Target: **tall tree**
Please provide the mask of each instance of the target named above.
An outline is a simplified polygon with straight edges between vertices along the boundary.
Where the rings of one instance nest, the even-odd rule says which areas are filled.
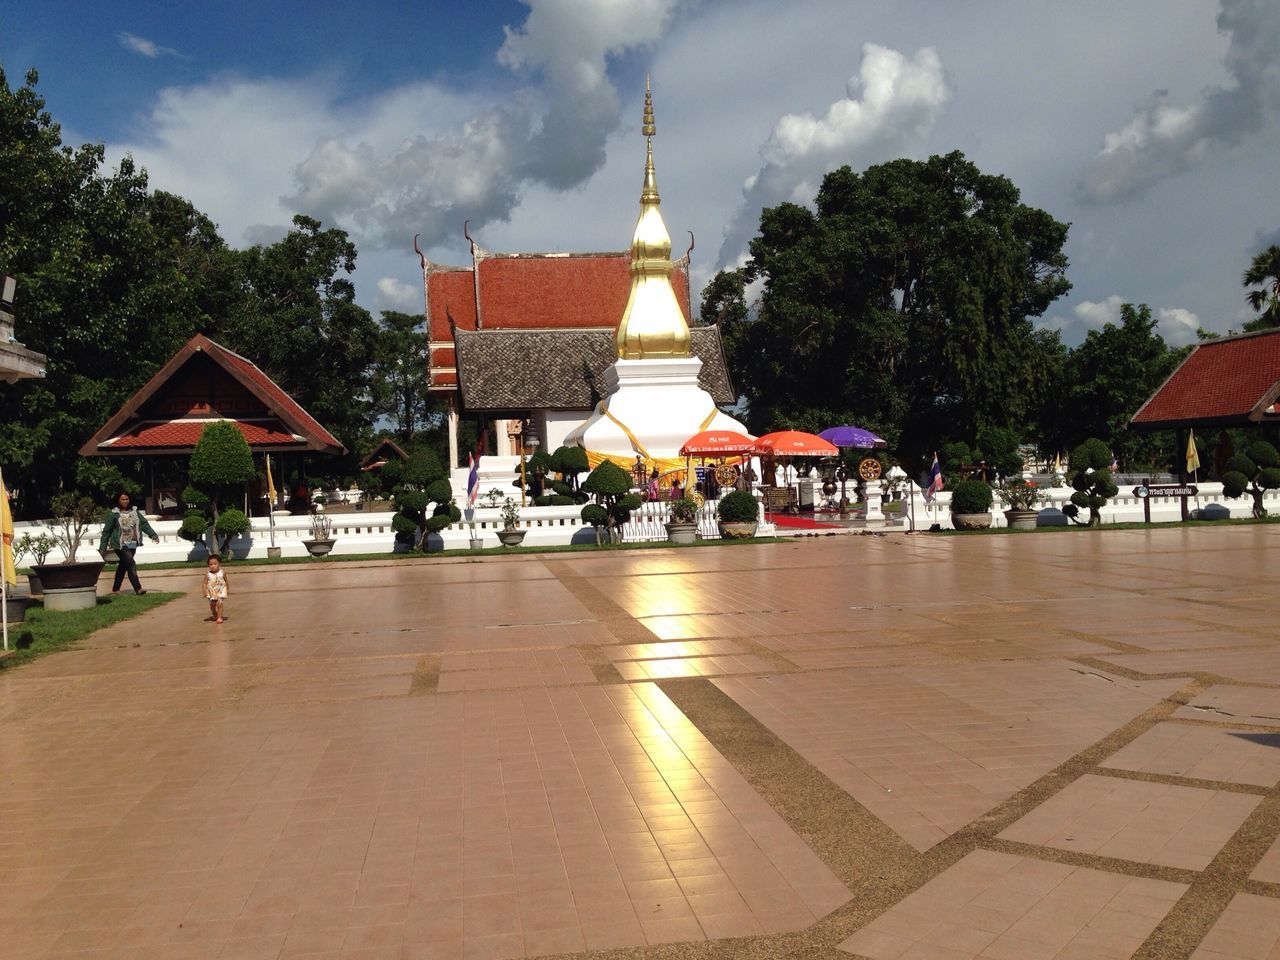
[[[382,310],[372,375],[373,392],[376,413],[391,420],[395,425],[395,433],[405,443],[412,442],[416,433],[431,419],[432,407],[427,390],[428,360],[428,339],[423,316]]]
[[[1171,433],[1138,434],[1127,429],[1128,421],[1185,356],[1188,349],[1170,349],[1158,332],[1149,306],[1123,303],[1120,324],[1106,323],[1102,329],[1089,331],[1084,341],[1069,353],[1059,401],[1055,438],[1057,448],[1071,448],[1091,437],[1102,439],[1125,466],[1152,465],[1171,455],[1173,440]]]
[[[1033,329],[1032,320],[1069,289],[1063,250],[1068,227],[1043,211],[1021,204],[1018,190],[1007,178],[985,174],[958,152],[921,161],[897,160],[856,173],[847,165],[825,176],[812,210],[789,202],[765,210],[741,279],[764,282],[757,316],[743,316],[733,277],[718,277],[702,317],[712,323],[718,314],[730,317],[725,339],[730,362],[748,401],[750,422],[755,429],[810,422],[819,416],[854,420],[884,431],[907,450],[925,450],[943,436],[973,436],[984,425],[1023,427],[1035,411],[1056,347]]]
[[[225,334],[228,344],[253,359],[322,424],[354,452],[373,421],[372,370],[379,329],[369,312],[355,303],[353,283],[345,275],[354,271],[358,251],[342,229],[325,228],[315,219],[300,215],[293,217],[295,228],[274,245],[252,247],[238,254],[247,292],[243,308],[227,319]]]
[[[1254,257],[1249,268],[1243,275],[1243,284],[1248,287],[1261,287],[1248,292],[1247,299],[1251,307],[1261,313],[1258,317],[1244,324],[1245,331],[1261,330],[1280,326],[1280,245],[1271,245]]]
[[[192,262],[213,253],[222,245],[211,225],[179,198],[148,192],[146,175],[127,156],[115,172],[103,173],[104,152],[100,144],[69,148],[36,90],[37,74],[31,70],[22,86],[12,90],[0,70],[0,271],[18,278],[17,311],[23,341],[48,357],[47,378],[10,387],[0,428],[0,453],[12,475],[11,483],[22,490],[24,513],[41,512],[58,489],[75,485],[75,451],[205,320],[209,278],[189,269]]]

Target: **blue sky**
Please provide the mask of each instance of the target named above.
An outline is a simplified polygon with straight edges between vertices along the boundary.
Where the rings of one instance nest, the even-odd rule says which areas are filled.
[[[1148,302],[1172,342],[1188,342],[1198,325],[1223,331],[1248,317],[1239,278],[1254,251],[1280,239],[1280,192],[1274,187],[1280,115],[1280,5],[1271,0],[1075,0],[992,0],[978,5],[929,0],[790,0],[540,0],[458,3],[10,3],[0,12],[0,61],[14,84],[30,65],[41,71],[40,89],[70,141],[103,141],[112,162],[129,152],[149,171],[153,186],[183,194],[208,213],[232,245],[273,240],[299,211],[349,230],[360,248],[357,294],[369,308],[421,309],[421,278],[410,243],[417,232],[433,260],[467,262],[463,220],[489,250],[624,249],[635,215],[643,153],[638,129],[645,71],[652,71],[659,133],[655,144],[666,219],[674,237],[695,232],[694,282],[739,261],[763,205],[811,198],[823,172],[846,162],[857,168],[896,157],[964,150],[984,171],[1008,174],[1030,202],[1071,223],[1072,292],[1043,319],[1071,342],[1118,314],[1122,301]]]

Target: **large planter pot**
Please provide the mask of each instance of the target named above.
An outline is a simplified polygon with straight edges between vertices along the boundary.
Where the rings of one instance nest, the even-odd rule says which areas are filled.
[[[30,602],[30,597],[22,596],[21,597],[9,596],[6,600],[6,616],[10,624],[21,623],[25,617],[25,612]]]
[[[93,608],[97,603],[96,584],[90,586],[66,588],[55,588],[47,587],[44,594],[44,607],[46,611],[61,612]]]
[[[665,526],[668,536],[668,542],[675,544],[690,544],[695,542],[697,538],[697,524],[692,522],[667,522]]]
[[[952,513],[952,521],[956,530],[974,530],[990,528],[992,518],[990,512],[972,514]]]
[[[721,539],[749,539],[755,536],[758,524],[757,522],[732,522],[720,521],[718,525]]]
[[[335,540],[331,538],[323,540],[304,540],[302,541],[308,552],[313,557],[322,557],[328,555],[334,547]]]
[[[1004,511],[1009,528],[1016,530],[1031,530],[1036,529],[1039,511],[1033,509],[1027,509],[1011,508]]]
[[[516,529],[504,529],[496,532],[501,543],[506,547],[512,547],[519,546],[524,538],[527,531]]]
[[[103,561],[49,564],[40,565],[33,568],[40,580],[43,591],[71,589],[95,587],[104,565]]]

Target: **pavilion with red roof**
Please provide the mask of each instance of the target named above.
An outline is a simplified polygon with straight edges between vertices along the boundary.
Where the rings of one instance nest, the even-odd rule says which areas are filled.
[[[199,334],[191,338],[147,383],[142,386],[80,450],[81,456],[127,456],[183,459],[192,453],[206,424],[227,419],[241,431],[253,453],[338,455],[346,452],[344,446],[276,383],[248,359]]]
[[[630,294],[630,251],[595,253],[492,253],[471,240],[471,266],[443,266],[422,258],[425,292],[425,314],[429,339],[429,392],[447,400],[451,466],[458,467],[457,428],[460,414],[493,418],[498,456],[511,456],[506,427],[510,419],[529,419],[548,450],[558,447],[565,436],[588,416],[600,398],[604,371],[617,359],[614,335]],[[701,381],[718,403],[731,404],[736,400],[725,362],[718,327],[691,327],[693,352],[703,361]],[[690,318],[689,258],[687,254],[673,263],[672,284],[686,321]]]
[[[1271,423],[1280,425],[1280,328],[1207,340],[1198,344],[1174,372],[1141,407],[1130,421],[1131,428],[1148,430],[1244,426]]]

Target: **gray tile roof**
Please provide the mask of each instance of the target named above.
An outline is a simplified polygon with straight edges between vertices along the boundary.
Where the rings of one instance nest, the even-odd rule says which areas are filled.
[[[517,411],[537,409],[591,409],[601,398],[604,372],[617,360],[613,328],[458,330],[454,332],[459,385],[464,409],[472,411]],[[691,327],[693,353],[703,361],[698,381],[717,404],[733,404],[737,398],[725,362],[718,327]]]

